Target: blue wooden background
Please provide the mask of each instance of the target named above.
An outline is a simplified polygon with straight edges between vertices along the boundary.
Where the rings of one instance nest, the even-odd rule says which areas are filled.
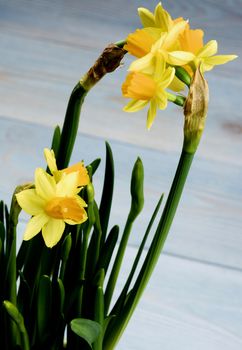
[[[175,17],[182,16],[189,19],[192,28],[204,28],[206,41],[218,39],[220,53],[238,54],[240,58],[229,64],[216,68],[207,75],[210,91],[210,101],[207,125],[187,182],[180,206],[162,255],[141,302],[117,348],[133,350],[161,349],[168,350],[240,350],[242,346],[242,99],[242,0],[236,0],[176,0],[163,0],[163,6]],[[69,95],[74,85],[92,64],[106,44],[122,39],[140,25],[136,10],[140,5],[154,10],[156,1],[108,0],[0,0],[0,159],[1,163],[0,182],[0,196],[9,204],[11,193],[17,184],[32,180],[35,167],[44,166],[43,147],[49,147],[54,126],[62,123]],[[89,94],[83,108],[78,138],[73,155],[73,162],[83,158],[86,164],[95,158],[104,156],[104,141],[108,140],[112,146],[116,162],[116,186],[112,222],[123,226],[129,207],[129,183],[132,166],[137,156],[142,158],[145,168],[145,208],[135,227],[130,241],[120,282],[120,287],[129,268],[148,219],[161,193],[168,193],[182,144],[182,116],[179,108],[171,104],[166,111],[159,112],[154,125],[149,132],[145,129],[145,111],[130,115],[121,111],[125,102],[119,91],[131,59],[125,58],[124,65],[113,74],[104,78]],[[95,179],[97,198],[100,198],[100,190],[103,178],[103,164]],[[24,215],[20,223],[19,242],[26,222]]]

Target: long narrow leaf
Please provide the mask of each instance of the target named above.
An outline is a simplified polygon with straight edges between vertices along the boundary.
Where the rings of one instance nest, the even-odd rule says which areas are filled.
[[[114,179],[114,164],[112,151],[110,146],[106,141],[106,157],[105,172],[103,188],[102,194],[99,211],[100,217],[100,222],[102,230],[101,246],[104,244],[108,227],[113,195]]]

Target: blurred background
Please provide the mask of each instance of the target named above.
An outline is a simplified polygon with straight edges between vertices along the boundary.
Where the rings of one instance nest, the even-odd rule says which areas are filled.
[[[159,262],[142,300],[117,348],[133,350],[161,349],[170,350],[229,350],[238,350],[242,348],[242,114],[241,92],[242,88],[242,0],[217,1],[213,0],[172,0],[161,2],[174,19],[181,16],[188,20],[192,28],[202,28],[205,32],[205,42],[216,38],[219,46],[219,54],[236,54],[240,57],[233,62],[217,67],[206,75],[210,90],[209,110],[206,128],[186,185],[182,200]],[[94,62],[106,45],[125,38],[128,33],[141,26],[137,12],[138,7],[147,7],[153,12],[157,1],[112,0],[0,0],[0,159],[1,163],[0,180],[0,196],[9,204],[16,185],[32,180],[35,168],[44,165],[43,148],[50,146],[54,126],[62,124],[69,96],[75,84]],[[116,184],[111,224],[124,225],[129,208],[129,185],[132,167],[138,155],[142,158],[145,169],[145,207],[134,228],[121,275],[120,286],[127,273],[150,216],[162,191],[167,195],[174,174],[182,145],[183,116],[180,108],[170,104],[166,111],[159,111],[151,131],[146,130],[146,110],[133,114],[124,113],[122,109],[127,101],[122,97],[121,88],[131,59],[126,55],[121,67],[112,74],[105,77],[88,95],[83,107],[78,137],[72,159],[73,163],[82,159],[87,163],[100,156],[103,160],[95,179],[97,201],[99,199],[103,179],[105,139],[111,144],[115,158]],[[19,242],[26,223],[26,218],[22,216],[19,234]]]

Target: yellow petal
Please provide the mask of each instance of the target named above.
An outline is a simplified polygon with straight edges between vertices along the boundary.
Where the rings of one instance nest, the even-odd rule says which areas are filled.
[[[147,129],[151,129],[149,128],[151,127],[156,116],[157,108],[157,104],[154,99],[152,101],[151,99],[150,107],[147,114],[147,124],[146,122]]]
[[[196,29],[194,30],[190,29],[189,24],[186,25],[184,32],[180,35],[179,39],[181,46],[181,50],[186,51],[193,52],[191,53],[197,54],[199,50],[203,47],[203,40],[204,32],[200,29]]]
[[[156,97],[157,103],[157,105],[159,109],[163,110],[167,108],[167,95],[165,91],[163,90],[162,90],[157,93],[157,99]]]
[[[172,51],[167,54],[167,62],[172,65],[175,65],[180,66],[184,65],[193,60],[195,56],[191,52],[181,51]]]
[[[159,87],[164,89],[164,88],[168,87],[174,78],[175,74],[175,68],[169,67],[165,70],[165,71],[162,76],[162,80],[160,81],[158,85]]]
[[[52,174],[58,170],[57,168],[55,156],[54,151],[47,148],[44,149],[44,155],[48,166],[50,170],[50,171]]]
[[[61,173],[68,174],[74,172],[78,172],[78,186],[85,186],[90,183],[90,179],[87,170],[84,165],[83,162],[79,162],[71,166],[60,171]]]
[[[50,219],[47,223],[43,228],[42,231],[42,235],[45,243],[47,247],[51,248],[59,242],[63,234],[65,228],[65,224],[62,220],[54,219]]]
[[[80,188],[78,188],[78,172],[73,172],[69,174],[63,174],[63,175],[60,181],[57,183],[56,188],[56,196],[59,197],[66,197],[64,196],[72,197],[76,195],[80,190]]]
[[[16,196],[18,203],[23,210],[30,215],[36,215],[42,213],[45,202],[45,200],[38,196],[35,189],[26,189],[28,190],[24,190],[16,195]]]
[[[146,75],[139,72],[132,72],[130,73],[129,73],[123,85],[122,86],[122,92],[124,97],[140,100],[150,100],[155,94],[156,88],[156,84],[154,80],[151,76]]]
[[[87,214],[84,208],[81,208],[82,212],[82,216],[78,221],[70,220],[72,219],[67,219],[63,220],[65,221],[65,223],[72,225],[80,224],[86,221],[88,218]]]
[[[211,40],[198,51],[197,56],[197,57],[202,58],[206,58],[212,56],[216,54],[218,49],[217,41],[215,40]]]
[[[153,35],[150,34],[150,31],[147,31],[145,27],[144,29],[138,29],[133,33],[129,34],[126,40],[127,43],[124,45],[124,49],[130,53],[132,55],[139,58],[144,56],[150,52],[151,48],[155,41],[156,40]]]
[[[76,197],[75,195],[75,200],[78,202],[79,206],[83,207],[87,207],[87,203],[78,195]]]
[[[132,100],[122,109],[126,112],[135,112],[142,109],[147,105],[149,101],[137,100]]]
[[[162,76],[164,72],[166,67],[166,63],[164,59],[163,60],[163,56],[159,53],[155,56],[155,66],[154,75],[154,79],[157,80],[162,77]]]
[[[221,65],[233,60],[237,58],[239,56],[235,55],[217,55],[215,56],[209,57],[205,59],[204,58],[204,62],[205,66],[206,64],[214,66],[215,65]]]
[[[162,7],[161,3],[160,3],[156,6],[155,11],[155,23],[156,27],[158,27],[162,29],[162,31],[167,32],[169,31],[173,24],[171,17],[167,11]]]
[[[37,195],[46,200],[47,200],[52,197],[55,196],[56,183],[53,177],[47,173],[41,168],[37,168],[35,172],[35,186]]]
[[[32,217],[29,221],[25,230],[23,239],[26,240],[28,240],[32,238],[38,234],[46,223],[47,223],[49,219],[47,215],[43,214],[39,214],[37,215]]]
[[[177,46],[177,41],[180,34],[184,31],[187,24],[187,22],[185,21],[181,21],[177,23],[172,27],[172,28],[167,34],[164,42],[163,49],[166,50],[170,50]]]
[[[172,81],[168,87],[171,90],[177,92],[181,91],[185,89],[185,84],[180,81],[175,75]]]
[[[155,23],[154,16],[148,9],[141,7],[139,9],[138,7],[138,12],[141,22],[144,27],[155,27]]]
[[[151,70],[153,73],[155,65],[154,60],[154,55],[150,53],[143,57],[132,62],[129,68],[129,71],[142,71],[147,73],[147,68],[149,72]]]

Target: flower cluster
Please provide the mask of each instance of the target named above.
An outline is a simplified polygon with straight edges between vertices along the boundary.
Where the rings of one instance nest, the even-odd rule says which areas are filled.
[[[173,101],[175,96],[166,91],[167,88],[174,91],[180,91],[184,89],[184,85],[176,76],[176,67],[183,67],[188,74],[192,77],[198,66],[202,73],[211,70],[214,66],[226,63],[236,58],[236,55],[216,55],[218,48],[216,40],[212,40],[204,45],[203,40],[204,32],[200,29],[190,29],[189,23],[181,17],[173,19],[167,11],[163,8],[160,2],[156,7],[153,14],[148,9],[142,8],[138,9],[139,17],[144,28],[135,30],[137,31],[128,35],[124,49],[137,58],[129,67],[129,73],[122,87],[123,96],[132,100],[123,108],[128,112],[135,112],[150,104],[147,116],[147,128],[150,128],[155,118],[157,109],[166,109],[168,99]]]
[[[44,153],[51,175],[41,168],[37,168],[35,172],[35,177],[34,188],[29,188],[22,191],[16,195],[19,206],[32,217],[28,223],[24,235],[24,240],[29,240],[42,231],[43,238],[47,247],[52,247],[58,243],[62,236],[65,228],[65,224],[75,225],[83,222],[87,220],[87,214],[84,208],[87,206],[85,202],[79,195],[82,188],[90,182],[87,171],[82,162],[76,164],[63,170],[58,170],[55,157],[53,150],[45,149]]]

